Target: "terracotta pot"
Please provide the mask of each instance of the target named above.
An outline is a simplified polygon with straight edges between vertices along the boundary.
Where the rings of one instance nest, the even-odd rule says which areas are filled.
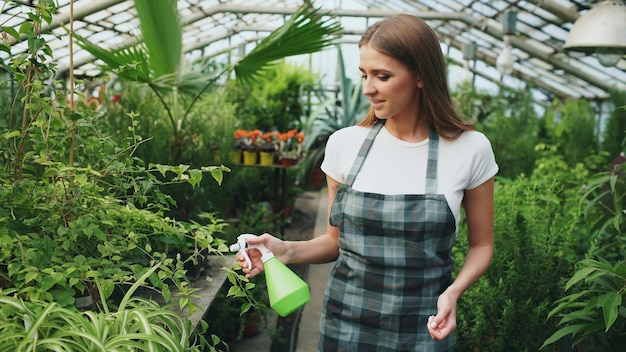
[[[245,314],[245,324],[243,334],[244,337],[252,337],[258,335],[261,322],[261,317],[260,312],[256,311],[252,311]]]
[[[318,188],[324,187],[326,184],[326,176],[324,173],[321,169],[321,161],[311,170],[311,174],[309,180],[309,187]]]
[[[297,165],[299,161],[299,159],[282,158],[281,161],[281,165],[287,167]]]

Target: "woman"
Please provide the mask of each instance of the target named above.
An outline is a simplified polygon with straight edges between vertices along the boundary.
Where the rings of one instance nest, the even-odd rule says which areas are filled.
[[[320,327],[319,351],[453,351],[452,333],[456,327],[456,304],[461,295],[486,271],[493,255],[493,201],[494,177],[498,169],[490,144],[486,137],[461,120],[455,111],[448,91],[445,61],[436,35],[423,20],[407,15],[398,15],[372,25],[359,42],[363,92],[371,102],[370,110],[362,123],[335,132],[328,141],[322,169],[326,174],[329,194],[329,220],[326,234],[307,241],[282,241],[268,234],[248,242],[252,244],[264,243],[283,263],[321,263],[336,260],[326,291]],[[469,249],[460,273],[452,280],[453,259],[451,255],[461,214],[462,204],[468,224]],[[258,251],[250,250],[254,268],[248,268],[243,261],[238,261],[249,277],[263,270]]]

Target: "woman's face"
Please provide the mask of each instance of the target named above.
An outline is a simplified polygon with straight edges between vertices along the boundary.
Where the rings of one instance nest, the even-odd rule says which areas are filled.
[[[404,65],[399,61],[374,49],[370,45],[365,45],[360,48],[360,70],[362,74],[363,90],[363,94],[368,97],[378,118],[407,117],[413,118],[417,117],[419,97],[418,90],[423,87],[422,81]]]

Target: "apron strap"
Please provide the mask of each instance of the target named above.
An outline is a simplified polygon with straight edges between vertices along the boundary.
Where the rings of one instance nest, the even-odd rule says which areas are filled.
[[[426,188],[425,190],[426,194],[436,194],[437,188],[437,169],[438,151],[438,147],[439,137],[434,128],[431,128],[429,134],[428,157],[426,179]]]
[[[381,119],[374,124],[371,129],[358,152],[357,156],[354,161],[352,165],[351,169],[347,177],[346,184],[351,187],[365,159],[376,136],[381,129],[385,122],[385,120]]]
[[[437,170],[438,148],[439,137],[435,130],[431,127],[429,134],[428,156],[426,178],[426,194],[436,194],[437,186]],[[347,177],[346,184],[351,187],[365,159],[376,136],[384,125],[385,121],[381,119],[374,125],[372,127],[358,152]]]

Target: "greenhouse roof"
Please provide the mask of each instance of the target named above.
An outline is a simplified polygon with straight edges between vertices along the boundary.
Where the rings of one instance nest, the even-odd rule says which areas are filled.
[[[564,52],[563,45],[575,20],[590,9],[596,1],[540,0],[528,1],[512,0],[500,1],[478,0],[319,0],[313,4],[339,19],[343,27],[341,41],[342,45],[355,47],[360,36],[368,25],[387,16],[398,13],[413,14],[424,19],[437,32],[451,66],[460,75],[450,74],[451,79],[462,75],[464,69],[463,46],[472,43],[476,45],[475,60],[468,60],[465,70],[471,71],[476,85],[504,86],[519,89],[532,86],[546,98],[582,98],[592,100],[606,99],[611,88],[626,90],[626,61],[623,57],[616,67],[605,67],[593,56],[582,56]],[[177,0],[184,28],[183,43],[185,52],[191,57],[216,57],[244,51],[284,23],[285,19],[302,5],[303,0]],[[50,33],[46,37],[59,67],[59,74],[64,75],[70,69],[70,46],[74,50],[73,58],[74,74],[80,76],[94,76],[99,72],[97,63],[91,55],[78,47],[69,45],[67,28],[72,10],[74,32],[103,47],[112,49],[127,46],[136,42],[140,35],[133,0],[57,0],[59,5],[58,13],[44,31]],[[515,64],[511,75],[501,75],[496,68],[496,60],[503,47],[503,17],[510,11],[517,12],[516,31],[510,40]],[[34,0],[13,0],[13,5],[5,4],[0,19],[3,26],[18,26],[26,19]],[[26,51],[28,46],[24,42],[13,45],[16,51]],[[3,52],[0,56],[4,59],[8,55]]]

